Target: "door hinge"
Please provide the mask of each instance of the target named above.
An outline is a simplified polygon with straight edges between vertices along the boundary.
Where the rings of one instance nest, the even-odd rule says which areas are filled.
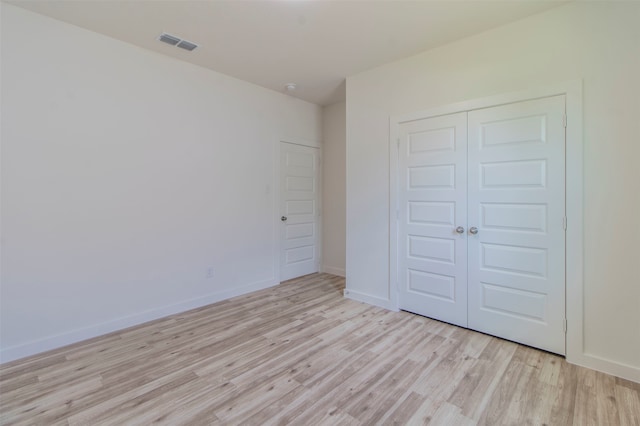
[[[567,331],[567,319],[565,318],[563,322],[563,332],[566,333]]]
[[[565,217],[567,216],[563,217],[563,228],[566,232],[567,228],[567,217]]]
[[[399,220],[399,210],[396,210],[396,220]]]
[[[567,126],[567,115],[565,114],[564,113],[562,119],[563,127],[566,128]]]

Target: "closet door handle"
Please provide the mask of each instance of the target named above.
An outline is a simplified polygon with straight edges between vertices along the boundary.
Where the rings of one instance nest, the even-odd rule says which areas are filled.
[[[465,230],[464,227],[460,226],[458,226],[455,230],[455,232],[459,234],[463,234]]]
[[[469,229],[469,233],[473,235],[479,234],[478,233],[478,228],[476,227],[472,227]]]

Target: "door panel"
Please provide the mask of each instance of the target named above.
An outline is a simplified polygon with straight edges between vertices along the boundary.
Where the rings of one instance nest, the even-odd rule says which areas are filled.
[[[564,318],[565,314],[565,189],[564,166],[565,160],[564,95],[414,121],[399,125],[398,170],[398,262],[399,306],[403,309],[557,353],[565,354]],[[466,231],[460,235],[454,231],[460,225]]]
[[[466,235],[456,233],[455,229],[459,226],[466,228],[466,113],[462,113],[411,122],[401,125],[399,147],[399,225],[398,270],[400,308],[461,326],[467,326],[467,282]]]
[[[286,143],[281,143],[280,161],[281,207],[281,214],[286,220],[281,222],[281,281],[319,271],[318,249],[318,222],[319,202],[318,193],[319,159],[318,149]]]
[[[564,181],[564,95],[468,112],[468,159],[469,175],[468,198],[468,226],[478,228],[478,233],[468,238],[468,262],[469,328],[481,331],[560,354],[565,354],[564,315],[565,298]]]

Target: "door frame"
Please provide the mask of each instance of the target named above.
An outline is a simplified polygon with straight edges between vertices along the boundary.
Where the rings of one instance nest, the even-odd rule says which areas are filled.
[[[565,161],[565,212],[567,219],[567,228],[565,232],[565,311],[567,322],[567,328],[565,336],[566,358],[568,362],[580,365],[593,365],[593,358],[585,354],[583,332],[583,165],[582,80],[573,80],[552,85],[459,102],[422,111],[390,117],[389,154],[389,192],[389,300],[394,309],[399,310],[398,285],[398,182],[398,145],[400,125],[407,122],[439,116],[560,95],[566,95]]]
[[[280,185],[281,169],[280,155],[282,142],[283,143],[317,149],[319,161],[317,179],[317,235],[315,249],[317,253],[318,272],[321,272],[322,264],[322,188],[323,162],[323,153],[321,141],[311,140],[301,138],[289,137],[279,139],[273,143],[273,163],[274,165],[272,183],[273,193],[273,239],[274,243],[273,248],[273,262],[276,280],[278,283],[282,283],[281,259],[282,251],[281,224],[281,203],[282,197]]]

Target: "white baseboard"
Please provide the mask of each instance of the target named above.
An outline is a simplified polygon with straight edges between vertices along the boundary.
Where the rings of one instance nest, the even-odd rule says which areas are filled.
[[[344,268],[338,268],[330,266],[323,265],[322,268],[322,272],[326,273],[343,277],[346,277],[346,272]]]
[[[0,350],[0,362],[4,363],[68,345],[164,317],[204,306],[234,297],[278,285],[278,280],[273,279],[254,283],[241,287],[209,294],[204,296],[161,307],[87,327],[75,330]],[[614,361],[590,354],[582,354],[581,356],[568,358],[567,362],[640,383],[640,368]],[[348,289],[343,293],[346,298],[395,311],[399,310],[389,300]],[[344,271],[337,268],[323,267],[323,272],[344,276]]]
[[[68,345],[133,326],[164,317],[204,306],[244,294],[274,286],[280,283],[275,279],[253,283],[245,286],[218,292],[153,309],[127,316],[118,318],[102,323],[62,333],[0,350],[0,363],[4,363]]]
[[[384,308],[393,311],[398,311],[397,307],[393,304],[391,300],[385,299],[359,292],[348,289],[344,289],[344,297],[357,301]]]
[[[640,368],[604,358],[591,354],[585,353],[578,357],[567,357],[567,361],[573,364],[588,368],[612,375],[635,382],[640,383]]]

